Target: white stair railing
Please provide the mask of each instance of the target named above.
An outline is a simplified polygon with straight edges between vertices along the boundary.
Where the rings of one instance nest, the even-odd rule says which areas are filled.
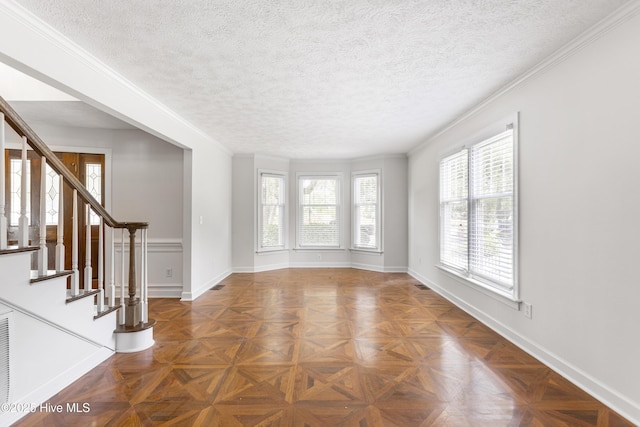
[[[148,279],[147,222],[117,222],[76,177],[1,96],[0,99],[0,234],[0,249],[7,249],[9,242],[8,236],[10,221],[6,204],[5,124],[14,130],[22,140],[20,180],[20,209],[17,242],[20,248],[29,246],[29,214],[34,222],[39,221],[38,252],[38,275],[47,275],[49,270],[47,236],[47,168],[49,167],[58,174],[59,185],[57,189],[59,197],[54,269],[59,272],[65,271],[64,216],[72,216],[71,268],[72,276],[69,294],[74,297],[79,296],[81,291],[91,292],[93,288],[92,241],[91,212],[95,213],[99,219],[97,244],[97,276],[96,309],[99,314],[107,311],[104,303],[107,296],[107,306],[122,308],[116,332],[131,332],[148,331],[155,322],[148,317]],[[37,212],[28,212],[29,186],[27,179],[29,168],[27,145],[41,160],[40,179],[40,206]],[[85,216],[85,263],[83,271],[84,279],[80,284],[79,256],[80,232],[80,214]],[[121,229],[121,281],[117,284],[114,232],[117,228]],[[63,185],[68,185],[72,191],[72,212],[64,212]],[[105,270],[105,226],[111,227],[110,241],[106,242],[110,265]],[[129,232],[128,276],[125,276],[125,228]],[[136,257],[137,235],[139,230],[140,255]],[[120,301],[116,300],[116,288],[120,285]],[[82,209],[78,203],[78,197],[82,202]],[[109,287],[105,292],[105,281]]]

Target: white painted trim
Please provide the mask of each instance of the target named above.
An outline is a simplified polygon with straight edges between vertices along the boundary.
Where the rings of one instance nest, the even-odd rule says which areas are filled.
[[[176,238],[149,238],[147,242],[148,253],[177,253],[182,252],[183,248],[182,239]],[[121,253],[121,238],[114,238],[114,244],[116,245],[115,252],[117,253]],[[129,253],[129,240],[125,238],[125,253]],[[136,239],[136,248],[140,248],[140,242]]]
[[[289,196],[289,173],[286,171],[258,168],[256,171],[256,184],[255,189],[257,210],[254,213],[254,225],[256,232],[254,240],[254,249],[257,254],[263,253],[283,251],[287,250],[289,239],[289,213],[290,209]],[[283,179],[284,186],[283,193],[284,199],[282,205],[282,245],[275,247],[261,247],[261,234],[263,231],[263,225],[262,212],[263,208],[262,197],[262,184],[264,175]]]
[[[380,272],[382,273],[386,271],[385,270],[384,266],[367,264],[361,263],[351,263],[350,266],[351,268],[356,269],[369,271]]]
[[[149,348],[153,346],[155,342],[153,338],[153,327],[135,332],[117,333],[115,334],[116,338],[116,353],[135,353]]]
[[[501,293],[500,289],[493,287],[471,277],[467,277],[444,265],[436,265],[436,268],[441,270],[450,277],[463,285],[468,287],[508,306],[519,311],[521,302],[520,300],[514,300],[512,296],[507,292]]]
[[[42,385],[18,401],[13,403],[28,405],[36,405],[37,407],[90,371],[116,353],[105,347],[99,347],[95,352],[84,359],[77,362],[48,382]],[[11,425],[29,413],[21,412],[0,412],[0,425]],[[74,358],[68,359],[72,362]]]
[[[410,157],[418,153],[436,139],[458,125],[481,111],[499,98],[523,84],[563,62],[579,51],[603,36],[607,33],[640,13],[640,1],[630,1],[585,31],[577,37],[557,50],[539,63],[504,86],[442,128],[431,135],[408,152],[406,156]]]
[[[233,267],[232,272],[232,274],[237,273],[254,273],[254,267]]]
[[[408,273],[408,268],[405,266],[385,266],[384,268],[384,272],[387,273]]]
[[[283,263],[279,264],[273,264],[261,266],[254,267],[252,272],[256,273],[258,272],[262,272],[276,270],[289,268],[289,264],[287,263]]]
[[[392,273],[407,273],[409,268],[402,266],[385,266],[347,262],[333,263],[329,262],[325,263],[316,263],[294,262],[290,263],[272,264],[263,266],[253,267],[235,267],[232,269],[232,273],[254,273],[291,268],[307,268],[311,269],[318,268],[350,268],[377,272]]]
[[[148,298],[181,298],[183,287],[181,283],[173,283],[169,284],[148,284]]]
[[[629,398],[611,389],[592,376],[560,357],[549,351],[541,345],[522,336],[512,329],[474,306],[467,303],[430,280],[422,276],[413,269],[409,269],[408,274],[421,282],[456,306],[469,314],[514,344],[546,365],[571,382],[608,406],[633,423],[640,425],[640,405]]]
[[[181,297],[181,301],[193,301],[199,297],[203,294],[208,290],[219,283],[233,273],[231,269],[227,269],[221,274],[206,282],[200,287],[194,291],[190,292],[182,292]]]
[[[148,298],[181,298],[183,292],[183,288],[182,284],[178,283],[150,283],[147,290],[148,292]],[[120,295],[120,286],[115,284],[114,288],[117,295]],[[128,295],[128,285],[124,285],[124,293]]]
[[[288,268],[347,268],[351,268],[352,262],[323,262],[319,263],[313,262],[291,262]]]

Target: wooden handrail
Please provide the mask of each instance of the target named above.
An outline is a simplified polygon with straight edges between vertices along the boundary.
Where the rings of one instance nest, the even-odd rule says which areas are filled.
[[[149,227],[147,222],[122,222],[116,221],[96,199],[91,194],[73,173],[67,169],[63,163],[5,100],[0,95],[0,109],[5,115],[5,120],[20,137],[25,136],[30,147],[40,156],[46,158],[48,163],[58,174],[62,176],[71,187],[76,190],[82,199],[91,206],[92,210],[98,215],[103,218],[105,223],[113,228],[142,229]]]

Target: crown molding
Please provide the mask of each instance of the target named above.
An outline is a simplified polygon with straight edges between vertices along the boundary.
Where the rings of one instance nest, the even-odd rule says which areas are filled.
[[[534,78],[557,66],[584,48],[627,21],[640,14],[640,0],[631,0],[557,50],[533,67],[513,80],[469,110],[430,136],[424,141],[407,152],[408,157],[413,156],[429,145],[437,138],[484,109],[502,96]]]

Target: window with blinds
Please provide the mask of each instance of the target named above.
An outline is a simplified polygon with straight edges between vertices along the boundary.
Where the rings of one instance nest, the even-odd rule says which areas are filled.
[[[340,247],[340,191],[341,181],[338,175],[326,176],[300,176],[298,178],[298,201],[299,205],[297,242],[299,247],[336,248]]]
[[[283,174],[259,172],[260,182],[259,184],[260,192],[258,222],[258,250],[276,250],[285,248],[285,234],[286,176]]]
[[[516,214],[515,191],[515,151],[514,132],[512,128],[506,131],[447,157],[440,161],[440,263],[504,294],[515,296],[515,220]]]
[[[357,249],[380,250],[380,203],[379,172],[364,172],[362,173],[354,173],[352,177],[353,185],[353,236],[352,247]]]

